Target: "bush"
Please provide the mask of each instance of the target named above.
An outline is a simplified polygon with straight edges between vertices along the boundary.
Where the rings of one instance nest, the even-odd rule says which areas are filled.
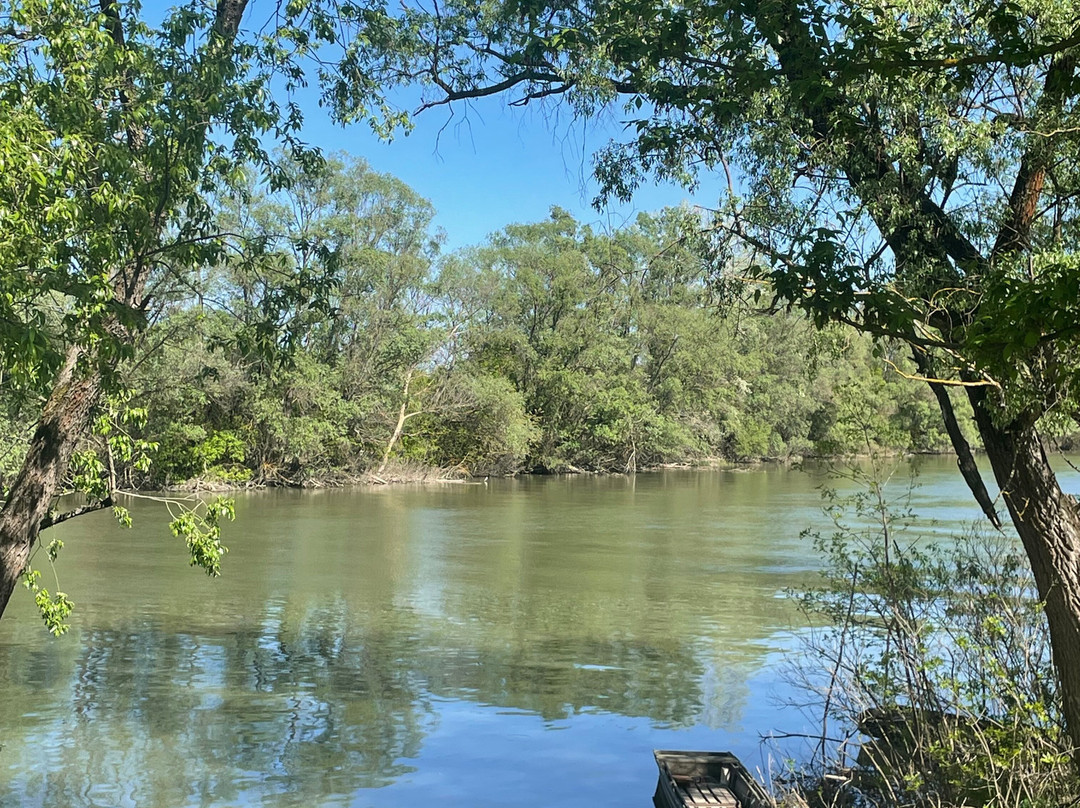
[[[244,466],[246,448],[244,443],[233,431],[225,430],[208,432],[203,427],[191,425],[178,425],[169,430],[162,441],[158,457],[158,466],[167,477],[183,482],[197,477],[204,480],[237,483],[244,482],[251,478],[251,471]]]
[[[430,416],[424,430],[429,437],[426,441],[413,438],[411,443],[423,443],[427,454],[421,459],[431,464],[440,465],[450,460],[476,474],[512,474],[518,471],[538,434],[533,420],[527,413],[523,396],[503,377],[481,373],[459,373],[452,379],[453,395],[457,405],[440,417]]]
[[[1075,768],[1062,718],[1044,616],[1025,557],[1012,537],[975,527],[956,537],[925,532],[910,508],[911,482],[895,499],[882,477],[856,470],[846,475],[866,486],[862,494],[840,501],[831,494],[827,510],[836,528],[830,535],[809,534],[826,560],[821,586],[797,594],[802,612],[818,627],[806,633],[806,652],[792,670],[799,683],[816,693],[822,730],[809,771],[815,797],[826,804],[910,806],[1061,806],[1080,796]]]

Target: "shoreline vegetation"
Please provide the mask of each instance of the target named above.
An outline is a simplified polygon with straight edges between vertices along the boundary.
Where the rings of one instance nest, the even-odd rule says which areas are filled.
[[[816,582],[788,592],[812,630],[800,635],[800,648],[786,674],[791,686],[818,699],[805,713],[820,732],[807,734],[808,754],[779,778],[782,792],[801,808],[855,808],[859,806],[1000,806],[1004,808],[1076,805],[1080,789],[1053,668],[1045,610],[1032,574],[1019,554],[1017,539],[981,519],[945,537],[928,529],[934,523],[912,508],[917,476],[892,481],[887,460],[876,457],[838,474],[859,489],[848,497],[829,492],[825,514],[831,523],[826,531],[805,530],[823,564]]]
[[[668,462],[629,471],[584,469],[571,467],[555,471],[532,471],[522,470],[500,474],[472,475],[465,469],[428,466],[407,462],[391,463],[380,475],[374,472],[307,474],[296,480],[278,476],[262,482],[246,481],[240,482],[198,477],[172,484],[161,490],[168,492],[199,493],[224,493],[282,488],[313,490],[335,488],[420,484],[453,484],[480,485],[491,479],[508,479],[522,477],[587,476],[623,476],[671,471],[708,471],[715,470],[739,472],[755,471],[767,466],[788,467],[808,462],[821,463],[846,462],[885,456],[935,456],[956,455],[951,450],[943,449],[915,453],[898,450],[836,455],[805,455],[781,458],[769,457],[739,460],[720,458],[705,458],[682,462]]]
[[[825,325],[717,277],[705,251],[685,239],[701,215],[687,207],[643,215],[615,232],[597,232],[556,207],[543,222],[509,225],[478,246],[443,254],[431,204],[392,176],[373,171],[360,159],[338,154],[314,174],[286,164],[287,188],[269,197],[252,188],[244,203],[222,199],[218,213],[241,259],[160,277],[148,325],[119,371],[125,385],[106,402],[75,457],[73,480],[106,478],[109,488],[229,490],[257,486],[320,487],[356,483],[494,477],[529,473],[630,472],[675,464],[748,463],[888,451],[937,452],[952,450],[929,387],[910,382],[920,371],[902,344],[870,338],[845,325]],[[0,398],[0,489],[13,481],[28,441],[36,401],[5,389]],[[307,265],[323,261],[326,284],[311,270],[282,287],[283,267]],[[972,421],[961,419],[960,427],[971,445],[979,445]],[[314,242],[334,248],[321,258],[303,252]]]
[[[362,160],[340,153],[315,172],[284,162],[285,190],[219,200],[223,228],[236,234],[236,259],[158,277],[147,326],[118,371],[124,382],[103,404],[74,457],[68,489],[228,491],[252,487],[317,487],[557,473],[632,472],[675,465],[748,464],[882,452],[951,452],[937,402],[903,344],[868,337],[845,325],[825,325],[717,275],[706,250],[686,239],[700,224],[700,213],[684,207],[643,215],[615,231],[597,232],[556,207],[543,222],[508,225],[480,245],[443,255],[432,205],[398,179],[374,171]],[[0,389],[0,496],[12,482],[26,452],[38,401],[26,392]],[[970,417],[958,426],[972,446],[980,445]],[[327,244],[328,253],[309,254],[311,244]]]
[[[267,486],[312,487],[479,478],[527,473],[632,472],[681,464],[692,467],[886,452],[937,453],[953,450],[931,389],[913,382],[920,370],[901,343],[873,339],[846,325],[813,323],[806,315],[719,276],[705,246],[687,240],[701,226],[700,213],[683,206],[640,216],[616,231],[597,232],[556,207],[539,223],[507,226],[479,245],[444,255],[433,205],[392,175],[376,173],[362,160],[339,154],[316,171],[283,161],[286,188],[270,195],[255,188],[216,203],[222,228],[234,234],[231,257],[186,273],[163,271],[155,281],[147,325],[118,371],[124,383],[104,403],[73,459],[68,488],[84,490],[87,482],[113,490],[227,490]],[[25,454],[39,401],[6,386],[0,393],[0,494],[12,483]],[[980,446],[972,420],[960,418],[959,428],[972,446]]]

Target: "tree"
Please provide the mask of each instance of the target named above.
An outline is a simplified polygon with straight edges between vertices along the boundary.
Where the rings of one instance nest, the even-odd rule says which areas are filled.
[[[121,418],[140,417],[125,401],[120,371],[151,315],[157,278],[219,263],[228,253],[211,200],[224,189],[242,189],[244,168],[253,164],[274,188],[288,180],[266,151],[277,142],[302,166],[316,165],[319,157],[296,138],[301,121],[299,109],[273,101],[271,87],[290,92],[304,81],[302,63],[319,41],[334,38],[328,23],[331,7],[296,2],[277,9],[270,24],[242,28],[248,0],[219,0],[215,5],[191,0],[168,10],[159,26],[145,23],[139,4],[112,0],[16,0],[0,11],[0,370],[3,374],[5,405],[37,421],[18,471],[6,477],[0,521],[0,613],[5,608],[17,579],[27,571],[28,559],[42,529],[87,510],[112,505],[113,482],[99,460],[75,451],[95,421],[112,445],[124,444],[124,434],[108,424],[111,410]],[[187,512],[172,528],[188,542],[193,562],[216,574],[221,551],[212,512],[208,523]],[[58,495],[72,481],[81,483],[90,505],[64,514],[52,513]],[[38,604],[56,620],[67,607],[65,597],[38,590]],[[304,283],[271,290],[272,307],[288,308],[290,294],[304,294]]]
[[[656,219],[642,215],[636,224],[610,234],[596,233],[556,206],[547,222],[506,226],[483,246],[457,257],[473,271],[457,283],[487,296],[482,312],[464,331],[459,372],[502,377],[513,386],[538,430],[525,460],[531,469],[561,471],[576,469],[627,471],[707,454],[714,449],[697,426],[715,421],[708,407],[725,380],[714,374],[697,375],[692,355],[698,339],[707,340],[723,327],[707,312],[704,289],[681,276],[679,261],[655,258],[661,247],[655,237],[686,211],[668,211]],[[670,316],[662,323],[657,315],[663,309]],[[488,393],[496,388],[480,385]]]
[[[338,433],[342,443],[361,442],[385,465],[411,417],[438,406],[443,387],[431,383],[423,371],[442,342],[430,269],[443,235],[432,226],[433,206],[397,178],[371,170],[365,161],[339,153],[315,169],[286,161],[282,166],[289,183],[285,190],[267,195],[253,185],[244,197],[226,204],[242,241],[281,242],[278,249],[286,265],[285,278],[299,277],[308,286],[287,298],[292,304],[287,312],[275,303],[271,339],[290,331],[305,354],[302,364],[322,378],[312,377],[314,398],[336,398],[337,422],[315,416],[313,429]],[[225,283],[217,306],[235,312],[256,344],[260,327],[266,323],[266,302],[282,299],[282,267],[256,265],[224,266]],[[282,396],[275,390],[265,403],[279,401],[278,418],[251,418],[248,423],[285,423],[303,412],[302,400],[313,396],[290,397],[287,389]],[[312,307],[311,298],[325,298],[325,305]],[[285,458],[267,458],[273,466]],[[318,291],[310,281],[321,278]]]
[[[421,85],[420,110],[504,92],[521,105],[561,96],[583,114],[621,103],[629,138],[602,151],[595,164],[606,194],[626,198],[650,175],[693,184],[700,171],[724,172],[729,192],[716,214],[712,240],[719,269],[737,255],[744,274],[766,282],[775,304],[802,308],[819,324],[842,321],[872,335],[905,341],[937,397],[966,481],[992,521],[998,518],[959,428],[948,386],[962,387],[1007,510],[1026,551],[1046,612],[1069,733],[1080,751],[1080,508],[1058,485],[1041,438],[1055,421],[1080,419],[1078,343],[1080,336],[1080,266],[1075,212],[1080,191],[1079,8],[1073,1],[998,5],[956,0],[917,0],[899,5],[743,0],[736,2],[613,0],[566,2],[510,1],[476,12],[475,3],[443,2],[430,11],[413,6],[397,14],[400,59],[371,60],[360,47],[346,53],[345,65],[372,68],[383,81]]]

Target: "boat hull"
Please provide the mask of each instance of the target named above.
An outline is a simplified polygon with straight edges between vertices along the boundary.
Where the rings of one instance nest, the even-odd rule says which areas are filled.
[[[736,757],[728,752],[703,752],[658,750],[654,752],[659,771],[658,785],[653,800],[656,808],[771,808],[773,801]]]

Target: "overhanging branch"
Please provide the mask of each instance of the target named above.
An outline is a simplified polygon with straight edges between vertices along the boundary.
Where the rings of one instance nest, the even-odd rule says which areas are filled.
[[[60,513],[50,512],[40,523],[39,530],[44,530],[71,519],[108,508],[112,507],[114,503],[111,496],[99,502],[91,504]]]
[[[501,81],[491,85],[463,90],[455,90],[443,78],[432,75],[432,81],[443,91],[444,96],[436,100],[423,103],[414,113],[418,114],[434,107],[447,105],[456,101],[476,99],[501,93],[522,84],[545,83],[556,83],[564,80],[554,73],[527,71],[522,73],[513,75]],[[526,100],[535,94],[530,93],[525,96]]]

